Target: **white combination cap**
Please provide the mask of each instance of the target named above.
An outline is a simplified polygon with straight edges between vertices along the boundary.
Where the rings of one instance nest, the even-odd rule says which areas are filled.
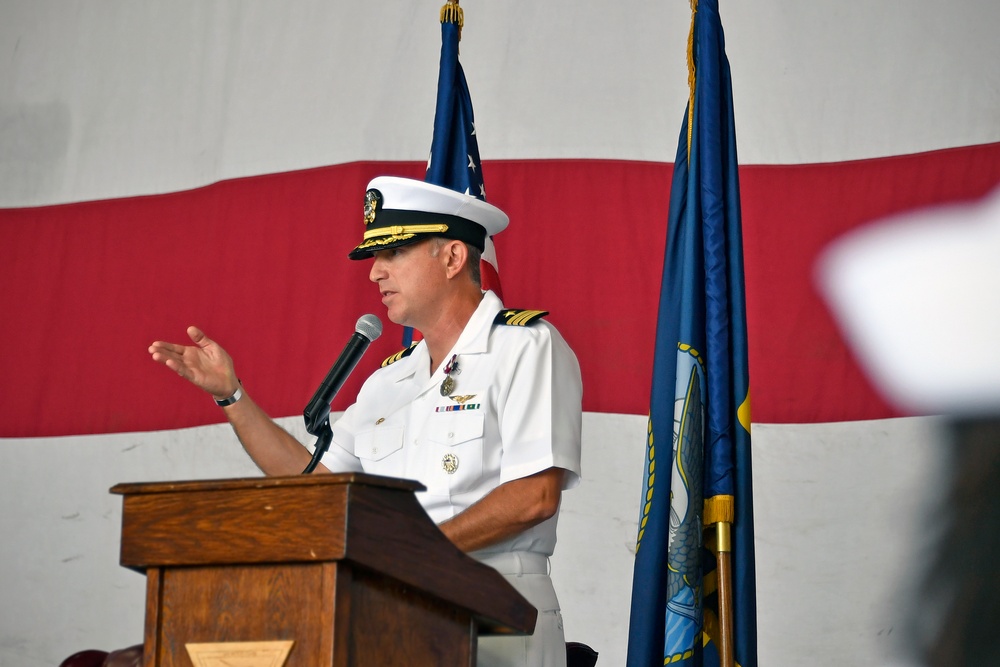
[[[483,251],[487,236],[492,236],[504,230],[509,222],[508,216],[498,208],[473,196],[414,179],[384,176],[373,179],[369,184],[365,195],[364,218],[365,230],[363,240],[348,256],[352,259],[370,258],[375,251],[401,246],[432,236],[461,240]]]

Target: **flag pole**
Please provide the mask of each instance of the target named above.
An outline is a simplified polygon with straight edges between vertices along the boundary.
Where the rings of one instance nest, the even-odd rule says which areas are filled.
[[[719,521],[715,523],[717,545],[718,603],[720,636],[719,641],[720,667],[734,667],[735,663],[733,633],[732,561],[731,523],[726,521]]]

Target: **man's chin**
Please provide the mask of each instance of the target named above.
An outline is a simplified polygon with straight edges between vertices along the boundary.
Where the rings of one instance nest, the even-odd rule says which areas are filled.
[[[386,318],[393,323],[402,326],[411,326],[403,313],[398,312],[390,307],[387,307]]]

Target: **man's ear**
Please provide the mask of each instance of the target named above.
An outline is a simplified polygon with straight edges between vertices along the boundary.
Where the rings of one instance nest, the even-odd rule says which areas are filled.
[[[441,254],[445,260],[444,264],[447,278],[451,279],[463,272],[468,260],[468,248],[463,242],[456,240],[449,240],[448,244],[441,248]]]

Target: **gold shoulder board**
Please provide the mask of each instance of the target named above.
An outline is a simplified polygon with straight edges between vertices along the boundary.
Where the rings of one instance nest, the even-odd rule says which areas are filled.
[[[530,326],[549,313],[548,311],[515,309],[508,309],[498,312],[493,324],[513,326]]]
[[[412,343],[409,347],[405,348],[383,360],[380,367],[384,368],[410,355],[418,344],[420,342],[418,341]]]

